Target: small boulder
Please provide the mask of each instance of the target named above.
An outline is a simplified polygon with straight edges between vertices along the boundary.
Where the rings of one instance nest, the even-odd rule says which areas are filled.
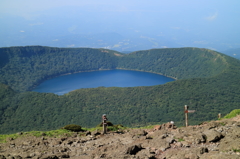
[[[203,133],[205,136],[208,142],[216,142],[222,139],[223,137],[223,135],[219,132],[213,129],[209,129],[211,130],[205,130]]]
[[[208,148],[204,147],[201,147],[199,148],[200,154],[208,153],[208,151],[209,153]]]
[[[162,123],[161,128],[168,129],[177,129],[177,127],[173,124],[175,123],[169,122],[164,124],[163,125]]]
[[[190,143],[186,141],[181,141],[182,145],[182,147],[190,147]]]
[[[0,155],[0,159],[5,159],[7,158],[3,155]]]
[[[155,125],[153,129],[153,131],[160,130],[161,129],[161,125]]]
[[[88,130],[85,134],[86,136],[91,135],[91,132],[89,131]]]
[[[101,131],[97,129],[91,133],[93,136],[101,135]]]
[[[142,146],[140,144],[138,145],[133,145],[127,148],[126,153],[126,154],[135,155],[136,155],[136,153],[142,150]]]

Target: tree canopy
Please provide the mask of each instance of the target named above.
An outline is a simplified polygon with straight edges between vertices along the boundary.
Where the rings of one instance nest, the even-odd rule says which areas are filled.
[[[1,115],[0,124],[0,133],[9,133],[21,131],[40,130],[49,130],[59,128],[65,125],[74,124],[84,127],[92,127],[97,125],[101,120],[101,115],[105,113],[113,124],[121,124],[125,126],[135,127],[151,124],[159,124],[173,120],[178,125],[184,125],[184,105],[189,105],[191,109],[197,110],[195,113],[189,114],[190,124],[197,124],[203,121],[216,119],[218,113],[227,114],[232,110],[239,108],[240,98],[239,73],[240,61],[217,52],[207,49],[191,48],[155,49],[135,52],[128,54],[122,54],[115,51],[103,49],[77,48],[72,49],[64,48],[54,48],[38,46],[30,46],[28,47],[20,47],[0,48],[0,58],[1,68],[0,79],[2,84],[0,84],[0,110]],[[125,88],[113,87],[107,88],[103,87],[95,88],[81,89],[73,91],[61,96],[56,95],[52,93],[41,93],[26,91],[45,80],[63,74],[83,71],[98,70],[102,69],[124,69],[145,71],[163,74],[163,75],[176,78],[177,80],[163,85],[140,87],[129,87]]]

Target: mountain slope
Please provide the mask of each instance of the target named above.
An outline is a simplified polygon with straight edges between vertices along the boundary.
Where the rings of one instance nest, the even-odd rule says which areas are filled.
[[[196,110],[196,112],[188,115],[190,124],[197,124],[203,121],[209,120],[217,118],[218,113],[226,114],[233,109],[239,108],[240,98],[240,88],[239,84],[240,76],[239,72],[240,64],[239,60],[227,56],[207,49],[187,48],[180,49],[158,49],[135,52],[125,55],[107,50],[96,50],[99,58],[102,53],[106,53],[106,57],[99,59],[106,62],[101,67],[105,69],[115,68],[130,69],[145,71],[155,72],[178,78],[178,80],[162,85],[147,87],[117,88],[118,87],[106,88],[102,87],[98,88],[84,89],[76,90],[62,96],[60,96],[50,93],[24,92],[18,93],[14,92],[8,96],[1,98],[7,102],[2,102],[1,107],[2,112],[0,132],[4,133],[35,130],[45,130],[56,129],[68,124],[77,124],[86,127],[91,127],[95,126],[101,122],[101,115],[107,113],[109,120],[115,124],[122,124],[126,126],[141,126],[150,124],[163,123],[173,120],[178,125],[184,125],[184,105],[189,105],[190,109]],[[3,89],[7,86],[3,85],[1,87],[3,94],[7,93],[10,89]],[[55,62],[50,64],[46,62],[47,67]],[[97,69],[101,69],[98,67],[91,67]],[[86,57],[82,55],[78,58]],[[65,64],[67,69],[69,64]],[[39,67],[36,71],[41,71]],[[95,57],[93,52],[92,59]],[[90,61],[89,65],[93,64]]]
[[[226,63],[223,55],[211,50],[194,48],[155,49],[135,52],[128,54],[122,54],[114,51],[103,49],[77,48],[56,48],[37,46],[29,46],[27,47],[20,47],[0,48],[1,63],[0,72],[0,82],[11,86],[14,90],[21,91],[31,90],[34,86],[39,84],[43,81],[50,78],[64,74],[85,71],[108,69],[114,69],[118,68],[125,69],[130,69],[153,72],[180,79],[184,79],[198,77],[210,77],[220,73],[227,67],[227,63]]]
[[[11,86],[15,90],[20,91],[24,91],[29,90],[36,85],[47,79],[64,74],[77,72],[82,71],[87,71],[103,69],[112,69],[116,67],[117,63],[116,58],[117,56],[113,54],[114,51],[99,49],[82,48],[78,49],[72,48],[73,49],[58,48],[54,48],[38,46],[29,46],[27,47],[18,47],[2,48],[0,49],[1,63],[2,63],[0,71],[0,82]]]
[[[226,62],[223,55],[211,50],[206,49],[192,48],[170,48],[168,49],[156,49],[140,51],[134,52],[120,57],[122,58],[119,62],[118,67],[121,67],[125,69],[136,69],[138,70],[154,72],[179,79],[183,79],[199,77],[210,77],[218,74],[222,72],[227,66]]]

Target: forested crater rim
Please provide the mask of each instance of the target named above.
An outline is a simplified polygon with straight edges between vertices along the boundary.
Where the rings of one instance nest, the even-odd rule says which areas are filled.
[[[116,51],[100,48],[63,48],[39,46],[23,46],[19,47],[8,47],[0,48],[1,63],[0,67],[1,75],[0,82],[11,86],[14,90],[21,91],[25,91],[33,89],[37,85],[48,79],[62,75],[80,72],[84,72],[102,70],[122,69],[156,73],[168,77],[176,79],[204,78],[208,77],[212,77],[221,73],[226,69],[228,64],[225,59],[224,55],[208,49],[187,47],[185,48],[167,48],[144,50],[136,51],[128,54],[124,54]]]

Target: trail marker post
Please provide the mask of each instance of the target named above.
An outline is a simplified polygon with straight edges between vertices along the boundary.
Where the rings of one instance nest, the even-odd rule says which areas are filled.
[[[188,106],[186,105],[184,106],[185,120],[185,124],[187,128],[188,124],[188,113],[193,113],[196,111],[194,110],[188,110]]]
[[[107,119],[106,114],[103,114],[102,119],[103,130],[103,134],[106,134],[107,132]]]

